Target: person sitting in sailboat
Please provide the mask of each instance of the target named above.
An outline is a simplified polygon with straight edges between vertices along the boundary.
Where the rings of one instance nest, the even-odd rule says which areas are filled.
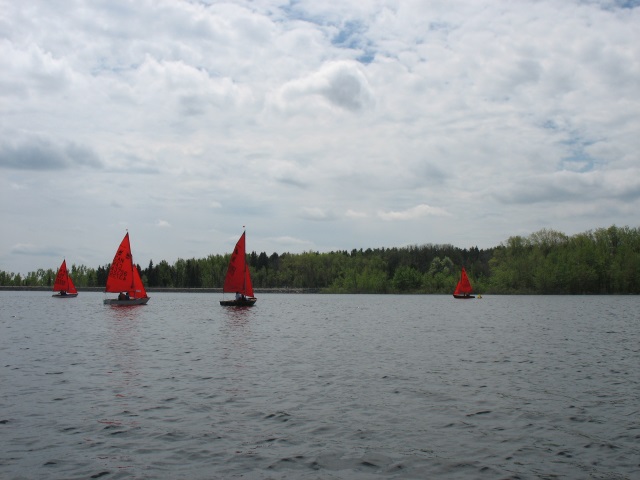
[[[243,294],[239,293],[241,292],[236,292],[236,296],[235,297],[236,301],[241,301],[245,299]]]

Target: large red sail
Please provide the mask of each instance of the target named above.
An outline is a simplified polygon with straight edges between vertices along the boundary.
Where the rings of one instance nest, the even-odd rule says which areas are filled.
[[[254,296],[249,270],[246,261],[245,232],[243,232],[235,247],[230,260],[223,287],[223,292],[238,292],[246,296],[250,297]]]
[[[68,293],[78,293],[68,273],[66,265],[66,258],[62,263],[58,271],[54,284],[53,291],[65,291]]]
[[[105,291],[114,293],[123,292],[128,292],[131,298],[137,298],[146,297],[147,295],[136,267],[133,263],[129,238],[129,234],[127,233],[121,243],[114,257],[107,279]]]
[[[458,283],[454,292],[454,295],[459,295],[470,294],[472,291],[472,287],[469,280],[464,267],[462,269],[460,281]]]
[[[129,234],[127,233],[121,243],[117,250],[113,260],[111,266],[107,279],[105,291],[115,293],[128,291],[133,288],[133,266],[129,238]]]

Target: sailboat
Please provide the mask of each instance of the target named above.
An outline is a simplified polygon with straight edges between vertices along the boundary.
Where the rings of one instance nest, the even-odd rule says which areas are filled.
[[[452,297],[459,299],[468,299],[475,298],[475,296],[471,295],[472,291],[472,287],[465,270],[462,266],[461,276],[458,282]]]
[[[116,252],[107,279],[105,292],[115,293],[119,293],[118,299],[105,299],[103,304],[108,305],[128,306],[131,305],[145,305],[149,300],[137,268],[133,262],[128,231]]]
[[[68,272],[66,265],[66,259],[64,259],[57,273],[53,288],[53,292],[60,292],[52,295],[52,297],[61,298],[70,298],[77,297],[78,293]]]
[[[253,306],[257,300],[254,295],[249,268],[246,262],[246,251],[245,242],[246,232],[243,232],[235,247],[230,260],[223,287],[223,293],[235,293],[236,297],[232,300],[221,300],[219,305],[226,306]]]

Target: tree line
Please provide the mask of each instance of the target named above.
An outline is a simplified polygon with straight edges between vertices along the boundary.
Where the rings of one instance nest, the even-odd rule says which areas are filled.
[[[554,230],[543,229],[526,237],[514,236],[496,247],[488,249],[463,249],[446,244],[442,245],[427,244],[396,248],[383,248],[322,253],[314,252],[271,254],[251,252],[247,257],[255,289],[302,289],[330,293],[451,293],[459,278],[461,267],[465,267],[476,292],[502,294],[640,294],[640,229],[612,226],[569,236]],[[146,268],[136,265],[147,288],[222,288],[230,254],[194,259],[179,259],[172,265],[163,260],[156,264],[151,260]],[[40,269],[25,276],[0,271],[0,286],[52,286],[57,271]],[[68,269],[77,288],[105,286],[110,264],[95,268],[73,265]]]

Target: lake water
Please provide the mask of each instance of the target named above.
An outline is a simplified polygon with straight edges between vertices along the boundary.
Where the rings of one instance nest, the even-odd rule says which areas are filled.
[[[508,479],[639,479],[640,471],[640,296],[487,296],[480,300],[459,301],[449,296],[307,295],[263,294],[254,308],[236,310],[219,306],[220,294],[152,293],[148,306],[122,308],[102,305],[104,294],[83,292],[75,299],[53,299],[48,292],[0,292],[0,479],[159,479],[383,479]]]

